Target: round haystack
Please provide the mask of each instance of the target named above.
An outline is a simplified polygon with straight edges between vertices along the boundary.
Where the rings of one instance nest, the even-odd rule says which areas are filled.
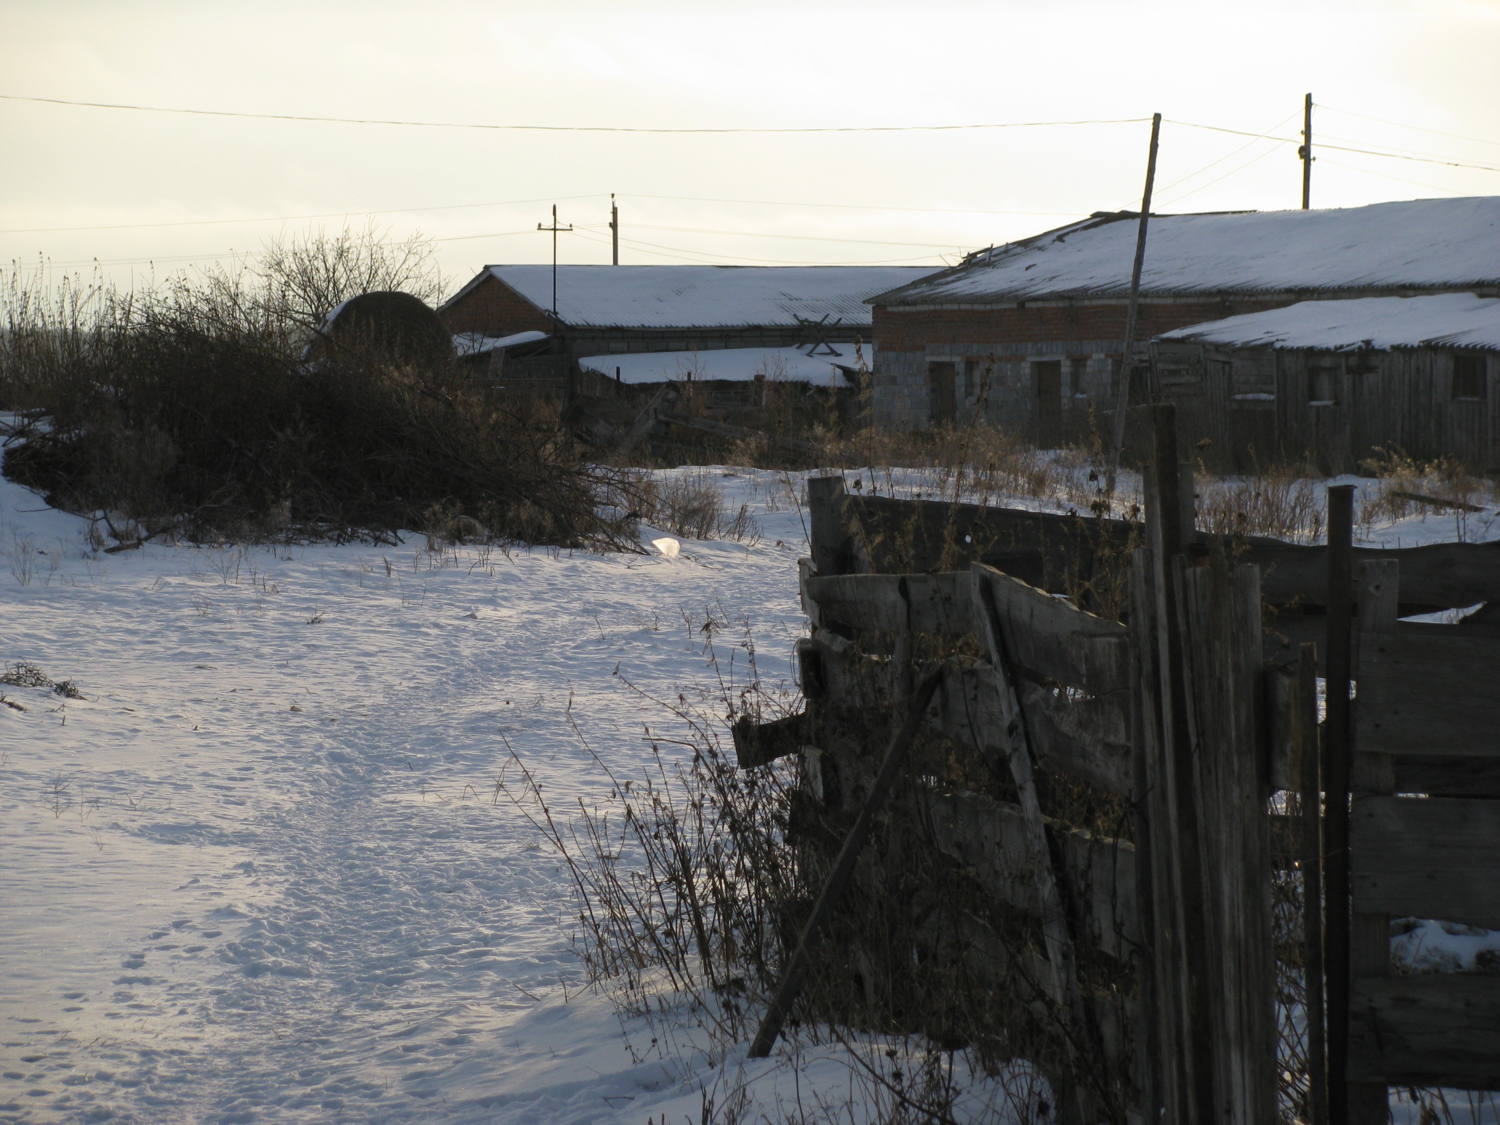
[[[440,363],[453,359],[452,337],[436,313],[419,298],[401,291],[377,291],[363,294],[346,301],[332,312],[320,331],[317,350],[331,357],[349,356],[370,360],[405,363]]]

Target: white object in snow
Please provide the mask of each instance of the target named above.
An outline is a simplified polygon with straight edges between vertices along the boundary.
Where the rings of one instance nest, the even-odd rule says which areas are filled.
[[[580,365],[614,379],[618,369],[620,382],[627,384],[642,384],[681,380],[753,381],[758,375],[773,381],[792,381],[827,386],[847,385],[839,367],[856,367],[854,344],[836,343],[830,346],[840,354],[811,356],[792,348],[755,348],[595,355],[579,359]],[[871,361],[873,349],[865,345],[866,363]]]
[[[672,558],[679,557],[681,544],[677,539],[669,537],[661,537],[651,541],[652,545],[665,557]]]

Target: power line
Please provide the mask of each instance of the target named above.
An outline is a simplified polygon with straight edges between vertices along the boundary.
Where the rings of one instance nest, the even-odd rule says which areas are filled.
[[[699,233],[740,237],[769,238],[825,242],[935,248],[950,246],[952,243],[919,243],[899,241],[783,234],[755,231],[734,231],[700,228],[688,228],[640,223],[632,223],[635,229],[659,230],[689,233]]]
[[[1490,145],[1500,146],[1500,141],[1470,137],[1384,119],[1324,105],[1319,105],[1319,109],[1325,112],[1332,112],[1392,126],[1461,140]]]
[[[970,208],[946,208],[849,204],[842,203],[774,201],[711,197],[692,197],[638,193],[621,193],[622,197],[679,201],[741,204],[795,207],[809,207],[860,210],[893,211],[927,213],[1036,216],[1047,217],[1078,217],[1080,212],[1025,211]]]
[[[446,128],[508,131],[669,134],[802,134],[920,132],[1127,124],[1141,123],[1147,118],[890,126],[685,128],[471,123],[277,114],[92,102],[18,95],[0,94],[0,99],[77,107],[202,116],[266,120],[430,128]]]
[[[57,233],[164,228],[299,221],[328,218],[342,218],[526,205],[537,203],[566,202],[601,197],[603,193],[596,192],[564,197],[550,196],[529,199],[395,208],[368,211],[354,210],[307,214],[204,220],[188,220],[136,223],[0,229],[0,234]],[[944,208],[795,201],[775,201],[709,197],[692,197],[643,193],[621,193],[622,198],[721,203],[749,205],[944,214],[1059,217],[1077,218],[1081,212],[1024,211],[971,208]]]
[[[313,214],[248,218],[177,221],[125,224],[108,224],[85,226],[0,229],[0,234],[74,232],[179,227],[252,223],[297,221],[310,219],[367,216],[489,207],[494,207],[569,201],[594,197],[597,193],[569,197],[551,196],[533,199],[390,209],[369,211],[345,211]]]
[[[1167,200],[1162,201],[1162,206],[1167,206],[1188,198],[1240,172],[1279,150],[1270,148],[1208,182],[1193,188],[1188,191]]]
[[[914,263],[928,263],[934,257],[942,258],[940,254],[929,254],[906,259],[837,263],[811,263],[796,261],[763,259],[729,255],[713,255],[621,237],[622,243],[640,249],[644,249],[655,255],[698,264],[721,264],[723,260],[764,265],[782,265],[793,266],[814,264],[875,265],[894,265]],[[587,240],[607,245],[607,239],[585,236]]]
[[[1381,178],[1430,190],[1435,190],[1456,196],[1463,194],[1452,189],[1398,177],[1323,157],[1323,162],[1331,166]]]
[[[1500,172],[1500,167],[1453,161],[1442,158],[1402,154],[1402,153],[1350,147],[1320,143],[1320,149],[1420,162],[1477,170]],[[1186,127],[1241,136],[1253,137],[1257,135],[1241,130],[1169,119],[1169,123]],[[1294,138],[1272,137],[1272,139],[1288,143],[1298,143]]]

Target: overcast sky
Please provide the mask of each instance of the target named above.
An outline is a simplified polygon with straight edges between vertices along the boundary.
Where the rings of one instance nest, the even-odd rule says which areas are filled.
[[[1315,95],[1314,141],[1500,168],[1500,0],[1088,2],[717,3],[625,2],[173,3],[0,0],[0,95],[244,113],[505,125],[695,129],[924,126],[1164,118],[1155,210],[1283,209],[1300,204],[1300,166],[1295,155],[1304,93]],[[0,100],[0,259],[74,269],[98,258],[119,281],[256,250],[266,237],[375,219],[399,238],[418,230],[435,239],[450,290],[487,263],[550,261],[550,203],[576,232],[560,236],[560,261],[607,264],[609,193],[620,197],[623,263],[945,263],[965,251],[1048,229],[1090,212],[1139,206],[1149,122],[901,132],[668,134],[483,130],[197,116]],[[1313,171],[1313,206],[1348,206],[1389,199],[1500,193],[1500,172],[1323,149]]]

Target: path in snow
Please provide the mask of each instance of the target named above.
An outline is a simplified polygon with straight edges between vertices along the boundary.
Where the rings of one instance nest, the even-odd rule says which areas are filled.
[[[551,799],[592,792],[604,782],[571,728],[574,722],[616,770],[642,760],[641,723],[666,717],[625,687],[621,675],[666,696],[708,677],[701,626],[710,617],[750,623],[763,675],[784,679],[803,619],[796,601],[795,559],[806,550],[796,508],[761,514],[767,538],[758,544],[686,544],[681,558],[458,551],[462,565],[437,568],[425,548],[318,547],[275,553],[157,548],[85,562],[76,520],[14,512],[38,502],[7,484],[8,518],[45,552],[29,585],[4,577],[3,655],[77,682],[88,699],[66,702],[42,688],[4,689],[26,712],[0,707],[0,896],[7,920],[0,930],[0,1120],[235,1121],[497,1119],[596,1120],[608,1094],[622,1111],[645,1084],[670,1086],[660,1067],[633,1067],[606,1004],[592,997],[564,1002],[581,978],[558,923],[570,900],[557,860],[492,788],[511,747],[546,779]],[[734,494],[777,490],[774,473],[724,480]]]

